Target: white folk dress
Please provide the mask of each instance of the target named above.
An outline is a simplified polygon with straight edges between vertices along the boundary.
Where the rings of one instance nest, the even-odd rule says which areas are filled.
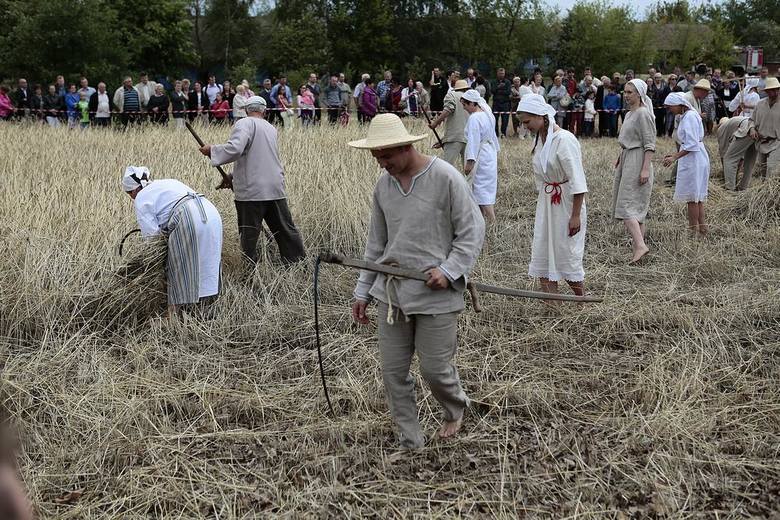
[[[708,193],[708,182],[710,174],[710,162],[708,153],[703,142],[704,130],[700,115],[693,110],[687,110],[681,118],[676,138],[681,150],[690,152],[678,160],[676,186],[674,196],[674,201],[685,202],[701,202],[706,201]]]
[[[470,175],[473,194],[478,205],[495,205],[497,188],[497,158],[498,152],[493,142],[495,135],[495,129],[489,115],[483,112],[475,112],[469,116],[466,124],[465,135],[467,143],[465,150],[465,161],[474,160],[475,165]]]
[[[166,271],[169,304],[176,305],[197,303],[200,298],[216,295],[219,291],[222,244],[222,221],[219,213],[212,203],[176,179],[162,179],[151,182],[138,193],[134,202],[137,219],[142,236],[148,237],[158,235],[166,236],[168,244],[168,257]]]
[[[551,146],[546,173],[542,167],[541,158],[542,143],[538,143],[533,160],[536,187],[538,194],[531,259],[528,274],[534,278],[546,278],[552,281],[565,280],[575,282],[583,281],[585,277],[583,262],[587,222],[586,205],[584,200],[580,212],[580,232],[569,238],[569,220],[572,216],[574,195],[588,192],[579,143],[573,134],[565,130],[559,130],[553,133]]]

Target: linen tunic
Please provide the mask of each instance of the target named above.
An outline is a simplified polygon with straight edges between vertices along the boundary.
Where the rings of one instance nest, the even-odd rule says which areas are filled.
[[[215,166],[236,162],[232,172],[235,201],[262,201],[286,199],[284,174],[277,148],[277,130],[265,120],[257,117],[246,117],[236,122],[227,143],[211,146],[211,164]]]
[[[622,149],[619,164],[615,172],[613,192],[613,216],[617,219],[635,219],[641,223],[645,220],[649,207],[654,175],[652,162],[649,166],[649,181],[640,186],[639,179],[646,151],[655,151],[656,137],[656,128],[651,115],[647,108],[641,107],[627,112],[617,140]]]
[[[380,263],[396,263],[402,267],[425,271],[438,266],[451,281],[451,287],[445,290],[431,290],[421,280],[393,279],[388,283],[385,275],[361,270],[354,294],[355,298],[368,301],[372,297],[398,308],[406,315],[421,314],[441,314],[460,311],[465,308],[462,293],[482,247],[484,236],[484,220],[473,199],[463,175],[442,159],[433,158],[429,164],[413,178],[409,192],[404,193],[399,182],[384,170],[374,189],[372,212],[364,259]]]
[[[188,208],[197,217],[192,220],[193,229],[187,229],[183,232],[193,233],[190,238],[194,238],[194,247],[186,253],[190,258],[194,257],[194,267],[197,272],[198,286],[197,290],[199,298],[218,294],[219,288],[222,244],[222,224],[220,214],[211,202],[201,197],[201,202],[206,216],[206,223],[202,222],[198,209],[192,207]],[[194,200],[182,201],[189,194],[193,194],[194,190],[176,179],[162,179],[151,182],[138,193],[134,201],[137,219],[142,236],[168,235],[174,207],[178,213],[180,206],[197,204]],[[188,303],[196,303],[192,301],[186,302],[172,301],[171,304]],[[168,277],[175,276],[176,273],[167,272]]]
[[[681,151],[688,151],[688,154],[678,159],[677,178],[675,187],[674,200],[684,202],[701,202],[707,199],[710,170],[709,155],[703,142],[704,134],[704,129],[700,115],[694,111],[689,109],[681,116],[677,134],[677,140]]]
[[[584,200],[580,212],[581,228],[575,236],[569,237],[568,223],[572,215],[574,195],[588,192],[582,161],[580,146],[575,136],[566,130],[559,130],[553,133],[546,174],[543,170],[541,160],[541,142],[537,147],[533,160],[536,188],[538,193],[531,258],[528,273],[530,277],[554,280],[583,281],[585,276],[583,261],[587,223],[587,214]],[[552,201],[556,193],[560,193],[560,202],[554,205]]]
[[[719,150],[719,155],[722,161],[724,159],[730,144],[733,140],[745,137],[749,134],[749,130],[753,127],[749,118],[745,116],[735,116],[726,121],[724,125],[719,125],[716,132]]]
[[[751,120],[755,123],[755,128],[762,138],[757,144],[758,151],[762,154],[769,154],[780,147],[780,116],[780,101],[776,102],[773,106],[769,106],[769,98],[763,98],[756,106],[751,116]]]
[[[449,111],[450,113],[446,120],[445,125],[444,134],[442,137],[442,143],[448,143],[453,142],[466,143],[465,130],[468,115],[460,101],[463,93],[455,90],[451,90],[445,95],[444,102],[444,109]]]
[[[465,161],[474,160],[475,165],[471,173],[473,195],[478,205],[490,205],[495,204],[497,187],[497,151],[492,141],[495,134],[495,130],[489,115],[483,112],[475,112],[469,115],[466,125],[465,134],[466,138]]]

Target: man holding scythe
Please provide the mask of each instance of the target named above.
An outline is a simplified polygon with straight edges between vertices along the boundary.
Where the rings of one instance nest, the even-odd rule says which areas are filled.
[[[423,377],[429,385],[434,396],[444,409],[440,438],[452,437],[461,429],[464,413],[469,401],[463,390],[453,359],[457,349],[457,317],[464,307],[463,293],[470,273],[482,248],[485,224],[465,179],[454,167],[440,159],[419,153],[412,144],[426,137],[409,134],[400,119],[394,114],[380,114],[372,120],[366,138],[348,143],[353,148],[369,150],[383,170],[374,189],[371,219],[364,258],[368,261],[407,267],[425,272],[428,278],[427,282],[362,271],[354,292],[353,319],[360,324],[368,324],[367,307],[372,298],[378,300],[378,339],[385,391],[392,416],[398,428],[401,447],[419,449],[426,442],[417,417],[414,380],[409,372],[413,354],[417,352]]]
[[[212,166],[219,166],[232,162],[236,163],[232,175],[221,184],[219,188],[228,188],[231,183],[234,190],[241,246],[246,257],[253,263],[257,262],[256,246],[264,220],[267,224],[277,243],[282,260],[286,264],[303,260],[306,256],[301,236],[292,219],[286,200],[284,173],[278,153],[277,130],[264,119],[266,102],[262,97],[254,96],[247,100],[245,108],[248,117],[243,118],[234,125],[230,138],[225,144],[214,145],[204,144],[199,151],[210,158]]]

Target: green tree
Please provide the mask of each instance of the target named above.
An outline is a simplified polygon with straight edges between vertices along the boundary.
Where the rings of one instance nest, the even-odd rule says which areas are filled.
[[[62,0],[55,2],[44,0],[4,1],[0,9],[3,13],[3,26],[7,28],[0,36],[0,65],[2,76],[11,77],[24,76],[33,81],[52,82],[57,74],[67,75],[69,80],[75,81],[78,74],[86,74],[94,79],[116,77],[123,69],[128,57],[126,47],[115,38],[112,29],[117,23],[116,12],[102,0]]]
[[[554,52],[555,63],[560,67],[571,66],[580,69],[589,65],[596,71],[608,73],[614,69],[620,69],[628,65],[631,54],[631,47],[626,44],[626,36],[633,34],[636,22],[628,7],[612,7],[604,0],[580,1],[571,8],[562,23],[561,34]]]

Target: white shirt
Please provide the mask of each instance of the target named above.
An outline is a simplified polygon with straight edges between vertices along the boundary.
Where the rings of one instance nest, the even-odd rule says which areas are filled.
[[[221,84],[215,84],[214,85],[206,84],[205,91],[208,97],[210,105],[214,103],[216,98],[216,95],[223,92],[223,88]]]
[[[98,93],[98,102],[96,114],[96,117],[103,118],[110,117],[110,107],[109,98],[107,92],[102,93]]]
[[[176,203],[193,190],[176,179],[162,179],[149,182],[137,195],[134,202],[138,224],[143,236],[153,236],[161,233],[167,227],[171,212]]]

